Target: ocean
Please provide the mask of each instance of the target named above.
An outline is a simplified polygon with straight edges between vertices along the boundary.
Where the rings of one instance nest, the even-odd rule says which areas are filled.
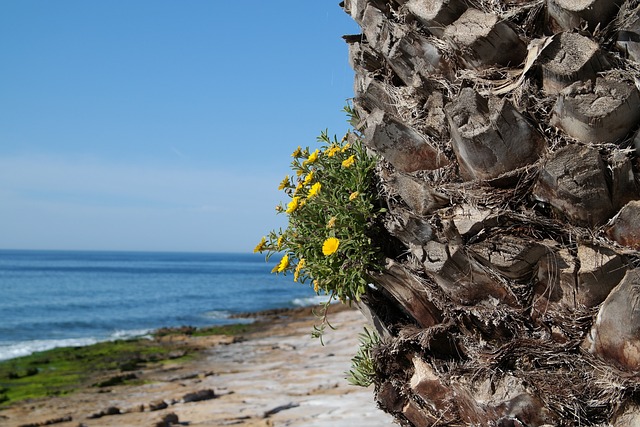
[[[256,254],[51,251],[0,250],[0,361],[56,347],[89,345],[96,342],[143,335],[158,328],[187,325],[198,327],[238,322],[229,316],[239,313],[316,304],[322,301],[307,284],[293,283],[292,277],[269,273],[277,260],[266,263],[263,255]]]

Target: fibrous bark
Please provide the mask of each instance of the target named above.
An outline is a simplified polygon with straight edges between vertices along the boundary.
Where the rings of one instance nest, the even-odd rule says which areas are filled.
[[[582,27],[584,23],[593,30],[599,24],[606,23],[614,17],[623,0],[547,0],[547,10],[551,28],[563,31]]]
[[[611,361],[618,366],[634,371],[640,366],[640,337],[638,332],[640,328],[640,270],[634,269],[628,271],[621,282],[608,296],[599,310],[596,321],[590,334],[584,342],[589,351]]]
[[[436,36],[441,37],[444,33],[444,29],[458,19],[467,8],[465,2],[461,0],[409,0],[404,7],[414,16],[415,16],[428,32]]]
[[[498,15],[493,13],[486,13],[476,9],[469,8],[454,22],[444,30],[443,37],[453,43],[460,51],[466,65],[476,68],[493,65],[508,66],[519,66],[526,55],[526,46],[511,27],[499,19]]]
[[[407,125],[380,110],[376,110],[367,118],[367,139],[372,147],[380,153],[397,169],[403,172],[413,172],[417,170],[432,170],[448,165],[450,161],[435,147],[429,143],[429,138]]]
[[[598,44],[587,37],[574,33],[564,32],[555,36],[553,40],[544,50],[540,58],[540,63],[542,71],[542,78],[543,90],[550,94],[556,94],[566,87],[577,81],[595,80],[597,72],[609,68],[606,60],[600,52]]]
[[[610,226],[607,230],[607,233],[610,238],[622,245],[632,248],[636,250],[640,250],[640,201],[631,201],[621,209],[612,222]]]
[[[640,297],[640,192],[637,184],[640,165],[640,79],[636,53],[640,5],[630,0],[519,0],[506,2],[478,0],[347,0],[343,6],[363,28],[363,36],[349,36],[350,58],[356,72],[355,103],[365,145],[379,156],[380,201],[387,210],[377,243],[388,261],[359,303],[384,340],[373,349],[375,396],[380,406],[404,426],[628,426],[640,419]]]
[[[618,33],[616,46],[630,59],[637,62],[640,62],[640,8],[636,8],[635,12],[631,14],[627,21],[622,24],[622,27]]]
[[[460,165],[462,176],[469,179],[489,179],[496,178],[502,174],[535,162],[540,156],[544,148],[543,138],[511,104],[504,99],[492,98],[487,100],[470,88],[464,88],[456,99],[449,103],[446,108],[452,139],[451,144]]]
[[[628,135],[630,131],[634,129],[640,119],[640,95],[635,85],[619,81],[612,78],[597,78],[594,85],[590,82],[573,84],[561,92],[554,107],[554,113],[551,123],[564,131],[570,136],[582,142],[613,142]]]
[[[613,208],[605,174],[605,166],[597,149],[575,145],[570,145],[555,152],[546,160],[542,166],[537,184],[533,190],[533,194],[537,199],[550,204],[559,211],[560,215],[565,215],[577,224],[591,226],[601,225],[613,214]]]

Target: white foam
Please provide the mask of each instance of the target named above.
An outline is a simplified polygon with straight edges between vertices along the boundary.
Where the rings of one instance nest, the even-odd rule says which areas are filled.
[[[29,355],[33,353],[61,347],[78,347],[91,345],[103,341],[110,341],[134,338],[139,337],[149,337],[150,329],[138,330],[118,330],[111,334],[108,338],[100,340],[94,337],[61,339],[55,340],[38,340],[26,341],[18,343],[5,345],[0,345],[0,361]]]
[[[291,301],[293,305],[303,307],[324,304],[329,300],[329,295],[316,295],[311,297],[301,298],[297,298]],[[336,302],[335,299],[332,303]]]
[[[25,341],[16,344],[4,345],[0,345],[0,360],[6,360],[29,355],[35,352],[48,350],[59,347],[70,347],[85,346],[97,343],[98,341],[94,338],[81,338],[79,339],[42,340]]]
[[[138,338],[142,337],[146,338],[150,338],[152,330],[148,329],[140,329],[136,330],[119,330],[115,332],[110,336],[108,341],[117,340],[124,340],[132,338]]]
[[[219,310],[213,310],[205,313],[204,314],[205,317],[213,319],[227,319],[231,316],[229,311]]]

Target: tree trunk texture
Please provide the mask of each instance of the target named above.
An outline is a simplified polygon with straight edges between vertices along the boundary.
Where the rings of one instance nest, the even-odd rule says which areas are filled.
[[[636,0],[345,0],[341,5],[362,28],[362,35],[345,36],[355,77],[355,106],[366,146],[379,157],[377,172],[387,212],[381,241],[387,260],[382,272],[372,273],[372,283],[359,304],[383,339],[373,350],[375,395],[378,405],[404,426],[640,426],[640,161],[640,2]]]

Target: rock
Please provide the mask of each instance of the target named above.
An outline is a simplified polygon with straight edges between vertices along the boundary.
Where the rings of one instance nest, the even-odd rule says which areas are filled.
[[[137,413],[144,412],[145,410],[145,406],[142,404],[138,405],[137,405],[127,408],[121,410],[122,413]]]
[[[544,139],[510,103],[504,99],[492,97],[488,99],[481,96],[472,88],[463,88],[457,98],[444,107],[449,121],[452,140],[452,147],[460,164],[460,168],[463,179],[486,180],[496,178],[505,173],[530,164],[538,160],[545,147]]]
[[[110,387],[123,384],[127,381],[137,379],[137,375],[133,373],[129,373],[127,374],[121,374],[113,376],[105,380],[96,383],[92,386],[101,388]]]
[[[613,219],[610,226],[607,228],[606,232],[609,237],[622,245],[636,250],[640,250],[640,201],[631,201],[621,209],[617,215]]]
[[[365,143],[379,153],[399,171],[407,173],[423,170],[434,170],[446,166],[449,162],[445,155],[440,152],[428,142],[427,138],[414,129],[404,124],[390,115],[380,110],[374,110],[367,119],[367,128],[365,132]]]
[[[291,402],[286,404],[277,406],[267,411],[263,414],[263,418],[267,418],[273,415],[282,411],[298,407],[300,406],[300,404],[295,402]]]
[[[169,406],[167,402],[163,400],[159,400],[151,402],[148,405],[150,411],[156,411],[160,410],[165,409]]]
[[[538,180],[533,190],[533,195],[539,200],[550,204],[577,225],[594,227],[603,223],[613,214],[613,208],[605,176],[605,166],[597,149],[578,145],[569,145],[553,153],[542,166]]]
[[[561,92],[554,107],[551,124],[561,129],[571,137],[583,142],[614,142],[624,137],[635,128],[640,121],[640,96],[636,87],[629,83],[609,78],[598,77],[594,85],[589,81],[585,83],[577,82],[568,87]]]
[[[216,396],[214,391],[210,389],[204,389],[206,390],[201,390],[194,392],[185,394],[182,399],[182,403],[196,402],[200,401],[209,400],[215,398]]]
[[[171,413],[164,415],[160,421],[155,424],[155,427],[170,427],[174,425],[179,424],[179,417],[174,413]]]
[[[17,427],[38,427],[52,425],[62,423],[70,422],[74,419],[70,416],[62,416],[64,417],[59,417],[46,420],[46,421],[34,423],[21,424]],[[1,420],[3,418],[1,417],[0,417]]]
[[[583,345],[589,351],[615,364],[632,372],[637,372],[640,368],[640,269],[634,269],[628,271],[619,285],[614,288],[603,303],[598,313],[595,324]]]
[[[101,418],[105,416],[117,415],[121,414],[121,412],[119,408],[115,407],[109,407],[99,412],[92,414],[87,417],[89,419],[96,419]]]

